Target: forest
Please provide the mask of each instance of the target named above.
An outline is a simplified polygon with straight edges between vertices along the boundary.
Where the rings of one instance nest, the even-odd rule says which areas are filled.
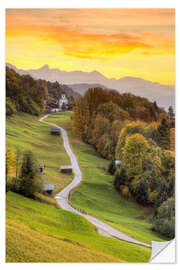
[[[87,91],[84,97],[79,98],[75,103],[73,110],[72,120],[73,130],[85,142],[92,145],[103,158],[110,160],[108,172],[114,176],[114,186],[118,191],[120,195],[125,197],[129,200],[136,200],[140,205],[149,206],[154,208],[153,229],[171,239],[174,237],[175,207],[174,201],[175,193],[174,189],[175,183],[175,166],[174,143],[174,113],[172,107],[169,108],[168,114],[154,102],[150,102],[148,99],[136,96],[129,93],[121,94],[115,91],[109,91],[98,88],[94,88]]]

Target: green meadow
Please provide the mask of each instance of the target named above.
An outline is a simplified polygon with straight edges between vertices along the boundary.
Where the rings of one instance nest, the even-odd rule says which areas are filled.
[[[113,186],[113,177],[107,174],[106,172],[109,162],[101,157],[99,155],[93,148],[93,147],[83,142],[76,136],[72,133],[71,118],[71,112],[64,112],[66,113],[52,114],[46,120],[50,122],[53,122],[58,124],[67,130],[69,139],[73,150],[77,157],[83,174],[83,180],[75,191],[71,195],[71,201],[73,206],[78,209],[102,220],[116,228],[141,241],[151,244],[151,241],[161,241],[165,240],[162,236],[157,234],[151,230],[152,208],[141,206],[135,202],[123,198]]]
[[[6,239],[6,261],[9,262],[147,262],[150,257],[151,251],[141,247],[121,241],[101,236],[95,231],[94,226],[85,219],[80,216],[70,212],[55,208],[53,205],[49,205],[29,199],[17,194],[8,191],[7,198],[7,205],[6,218],[7,222],[6,229],[7,236]]]
[[[29,199],[14,193],[8,192],[6,198],[7,198],[6,207],[6,261],[9,262],[146,262],[150,260],[151,251],[145,248],[114,239],[101,236],[95,230],[94,226],[82,217],[73,213],[58,208],[54,199],[47,196],[42,196],[41,202]],[[34,152],[38,163],[43,163],[46,165],[45,174],[42,176],[45,183],[52,183],[56,185],[55,193],[59,191],[72,180],[72,176],[64,175],[59,172],[59,166],[62,164],[70,164],[69,158],[64,150],[61,137],[51,136],[49,132],[50,127],[45,124],[39,122],[38,118],[25,114],[17,114],[12,117],[8,117],[6,125],[7,131],[7,144],[15,150],[19,149],[22,151],[30,149]],[[66,114],[61,116],[65,120],[64,125],[70,132],[70,114]],[[84,148],[84,144],[76,138],[74,138],[74,143],[78,147],[81,143]],[[57,114],[50,117],[57,117],[61,120]],[[91,157],[93,163],[94,156]]]
[[[6,141],[8,145],[16,151],[18,148],[22,153],[26,150],[32,150],[37,160],[37,164],[45,164],[45,168],[44,173],[42,176],[44,183],[49,184],[55,184],[55,194],[72,181],[73,175],[68,175],[62,174],[59,169],[60,165],[70,165],[70,160],[64,149],[62,142],[62,138],[59,136],[54,136],[50,134],[50,129],[51,127],[38,121],[37,117],[27,114],[20,113],[7,118],[6,125]]]

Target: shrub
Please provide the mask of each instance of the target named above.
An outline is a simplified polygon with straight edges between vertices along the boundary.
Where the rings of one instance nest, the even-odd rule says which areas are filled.
[[[158,194],[159,193],[155,190],[151,192],[150,192],[148,197],[148,201],[150,204],[154,204],[157,198]]]
[[[92,144],[97,146],[98,142],[100,138],[101,137],[105,134],[109,134],[108,133],[110,129],[110,123],[108,119],[104,118],[100,115],[98,114],[95,119],[94,124],[93,134],[91,142]]]
[[[128,185],[130,180],[127,176],[126,171],[124,168],[120,168],[122,169],[118,170],[116,174],[115,173],[114,184],[116,188],[117,189],[119,190],[121,185]]]
[[[163,202],[167,200],[169,196],[168,197],[169,190],[168,183],[164,180],[162,180],[159,186],[158,190],[158,194],[157,199],[155,205],[157,209]]]
[[[168,180],[172,178],[174,176],[175,172],[175,156],[174,152],[166,150],[164,150],[163,153],[163,160],[162,158],[163,164],[163,173],[164,177]]]
[[[112,143],[108,134],[106,134],[106,133],[102,135],[98,141],[96,148],[97,146],[97,152],[103,157],[108,159],[112,159],[113,155],[112,154]]]
[[[170,239],[173,239],[175,236],[175,203],[174,198],[169,198],[168,200],[164,201],[161,205],[157,210],[157,213],[153,223],[154,223],[153,229],[158,232],[164,235]]]
[[[7,179],[12,170],[15,168],[15,155],[13,149],[8,146],[6,148],[6,179]]]
[[[121,193],[123,197],[128,198],[132,197],[131,196],[131,194],[128,187],[129,186],[121,185],[120,188]]]
[[[148,202],[148,186],[146,182],[147,181],[141,180],[140,181],[138,185],[137,185],[135,197],[137,202],[141,204],[146,205]]]
[[[19,193],[21,194],[22,192],[23,187],[22,186],[22,180],[18,178],[13,177],[11,180],[12,181],[9,181],[7,185],[8,191],[10,190],[14,192]]]
[[[16,112],[16,107],[14,103],[10,98],[6,98],[6,115],[9,116]]]
[[[115,162],[116,161],[112,160],[109,165],[108,169],[108,173],[110,173],[111,175],[115,175],[114,174],[116,170]]]

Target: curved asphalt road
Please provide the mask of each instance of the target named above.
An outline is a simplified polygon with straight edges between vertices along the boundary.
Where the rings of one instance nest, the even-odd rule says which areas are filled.
[[[48,117],[48,113],[47,115],[43,116],[39,121],[52,126],[60,129],[61,130],[61,134],[64,142],[64,147],[66,151],[70,158],[74,174],[74,178],[72,182],[56,195],[55,198],[57,202],[61,208],[75,213],[84,217],[96,227],[98,231],[101,235],[113,238],[118,238],[127,242],[128,242],[139,245],[139,246],[143,246],[147,248],[151,248],[151,246],[145,243],[139,241],[118,230],[103,222],[89,215],[83,213],[73,208],[70,204],[69,199],[68,201],[70,191],[74,188],[81,182],[82,178],[82,174],[78,164],[78,162],[75,155],[71,149],[68,138],[67,133],[65,130],[56,124],[44,121],[45,118]]]

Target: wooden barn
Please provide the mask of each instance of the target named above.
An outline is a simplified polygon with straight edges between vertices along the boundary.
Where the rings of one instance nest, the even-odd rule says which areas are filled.
[[[43,184],[43,189],[45,194],[46,192],[48,195],[52,195],[53,192],[55,187],[54,184]]]
[[[60,166],[60,169],[61,173],[70,174],[72,174],[72,166]]]
[[[45,167],[45,165],[38,165],[37,167],[39,170],[41,174],[43,174]]]
[[[51,134],[54,135],[60,135],[60,129],[58,128],[51,128],[50,131]]]

